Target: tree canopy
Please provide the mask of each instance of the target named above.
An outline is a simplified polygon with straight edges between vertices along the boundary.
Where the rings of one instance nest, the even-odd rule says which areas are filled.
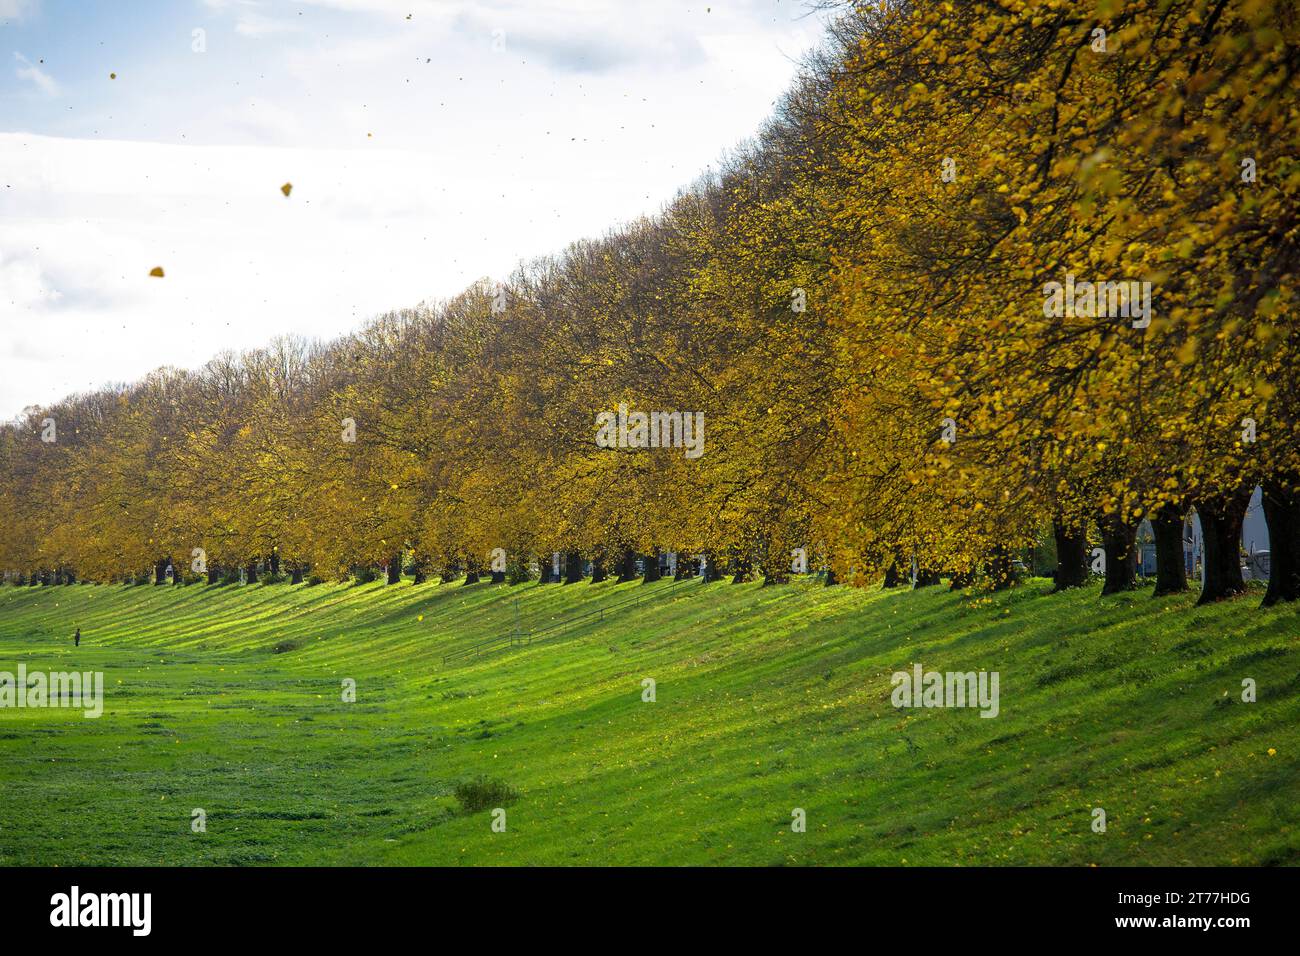
[[[1181,561],[1181,521],[1194,507],[1206,534],[1206,600],[1241,590],[1236,539],[1249,490],[1262,484],[1274,558],[1268,601],[1300,598],[1300,464],[1296,310],[1300,31],[1295,3],[1260,0],[1003,0],[883,3],[841,9],[828,37],[763,129],[652,217],[618,227],[442,301],[383,316],[337,342],[278,339],[259,351],[220,355],[198,370],[161,369],[139,382],[73,396],[0,427],[0,568],[22,577],[118,579],[164,565],[224,574],[260,559],[333,578],[359,566],[411,562],[418,574],[480,574],[500,548],[519,580],[531,556],[563,551],[616,571],[633,555],[675,551],[781,580],[796,548],[843,580],[863,582],[916,566],[917,580],[1007,581],[1010,556],[1055,527],[1059,586],[1078,582],[1089,534],[1103,543],[1109,588],[1131,584],[1133,534],[1143,517],[1167,529],[1160,561]],[[702,455],[668,447],[605,447],[595,441],[599,414],[619,410],[703,415]]]

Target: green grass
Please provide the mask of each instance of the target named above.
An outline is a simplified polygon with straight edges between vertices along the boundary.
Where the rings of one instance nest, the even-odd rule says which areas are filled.
[[[69,710],[0,709],[0,865],[227,864],[1152,864],[1271,864],[1300,862],[1300,612],[1257,609],[1258,597],[1196,609],[1191,595],[1152,600],[1148,590],[1100,600],[1095,589],[1055,596],[1037,580],[1012,592],[990,596],[789,586],[664,584],[337,586],[0,588],[0,670],[103,670],[106,713],[96,721]],[[915,662],[930,670],[999,670],[1002,714],[986,720],[974,709],[895,710],[889,676]],[[647,599],[535,645],[455,667],[442,666],[445,651],[509,633],[516,615],[530,626],[639,595]],[[492,832],[491,810],[465,811],[455,792],[470,782],[513,790],[505,833]],[[1258,681],[1258,702],[1240,702],[1242,677]],[[1093,807],[1107,810],[1108,832],[1091,832]],[[207,833],[191,833],[191,809],[207,812]],[[795,807],[807,811],[807,833],[790,832]],[[642,679],[657,681],[657,701],[642,702]],[[342,702],[343,679],[356,680],[357,703]]]

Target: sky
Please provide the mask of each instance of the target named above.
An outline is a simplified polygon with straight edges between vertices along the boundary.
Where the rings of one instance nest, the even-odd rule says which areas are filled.
[[[682,3],[669,0],[154,0],[108,3],[62,0],[0,0],[0,421],[76,392],[139,378],[161,365],[195,368],[221,350],[255,348],[284,333],[329,340],[388,310],[448,297],[481,277],[504,278],[518,263],[651,213],[759,128],[795,76],[800,58],[822,39],[824,21],[802,0]]]

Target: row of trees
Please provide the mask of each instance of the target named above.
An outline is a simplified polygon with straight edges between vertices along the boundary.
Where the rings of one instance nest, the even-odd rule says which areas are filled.
[[[1132,587],[1135,531],[1150,518],[1158,550],[1158,594],[1185,588],[1181,527],[1193,508],[1205,533],[1205,601],[1240,592],[1239,530],[1252,488],[1262,484],[1273,558],[1267,602],[1300,598],[1300,472],[1296,302],[1300,43],[1295,5],[1254,0],[1044,0],[929,4],[888,2],[841,12],[826,43],[757,137],[652,217],[523,266],[501,285],[483,281],[450,300],[384,316],[349,337],[325,344],[283,339],[252,353],[220,355],[199,371],[160,370],[139,383],[73,396],[0,429],[0,569],[108,580],[201,557],[211,578],[262,559],[295,575],[340,576],[359,566],[413,564],[417,577],[485,573],[497,548],[520,578],[532,555],[565,552],[568,571],[585,555],[598,574],[629,574],[633,557],[667,550],[706,557],[710,569],[781,580],[797,547],[841,579],[900,581],[915,564],[917,584],[1010,581],[1013,556],[1052,528],[1061,588],[1084,582],[1091,544],[1105,546],[1107,591]],[[703,412],[703,454],[596,443],[596,416],[622,405],[634,411]]]

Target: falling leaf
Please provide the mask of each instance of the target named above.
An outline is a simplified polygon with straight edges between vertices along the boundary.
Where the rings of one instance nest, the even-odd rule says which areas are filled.
[[[163,267],[159,266],[152,269],[149,274],[152,277],[156,277],[160,278],[164,277],[164,272]]]
[[[280,187],[281,191],[286,197],[290,196],[293,187],[291,183],[287,182]]]

